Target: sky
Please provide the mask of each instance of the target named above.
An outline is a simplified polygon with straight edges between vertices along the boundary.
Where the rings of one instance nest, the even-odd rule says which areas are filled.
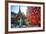
[[[11,11],[15,13],[18,13],[19,11],[19,6],[17,5],[11,5]]]
[[[15,13],[18,13],[19,11],[19,5],[11,5],[11,11]],[[26,15],[27,10],[27,6],[20,6],[20,8],[21,12],[25,14]]]

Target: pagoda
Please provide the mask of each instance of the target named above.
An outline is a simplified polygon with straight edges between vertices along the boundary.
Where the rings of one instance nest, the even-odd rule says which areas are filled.
[[[22,13],[20,9],[20,5],[19,7],[19,11],[16,17],[16,22],[17,20],[16,24],[17,23],[20,29],[23,25],[27,25],[26,24],[24,19],[26,18]]]

